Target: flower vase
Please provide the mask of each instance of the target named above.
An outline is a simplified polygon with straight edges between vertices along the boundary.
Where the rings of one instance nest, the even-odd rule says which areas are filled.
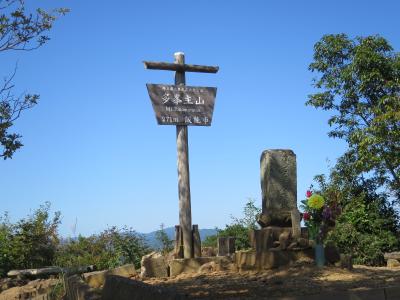
[[[325,257],[324,248],[323,244],[319,243],[318,242],[315,246],[315,262],[317,267],[323,267],[325,264]]]

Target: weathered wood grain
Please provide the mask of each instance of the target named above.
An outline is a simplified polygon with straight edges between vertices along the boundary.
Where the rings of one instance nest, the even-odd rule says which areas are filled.
[[[195,65],[189,64],[170,63],[162,62],[157,62],[143,61],[145,68],[145,69],[160,70],[166,70],[180,72],[190,72],[211,73],[217,73],[220,67],[216,66]]]
[[[176,128],[177,154],[178,181],[179,203],[179,217],[182,233],[184,252],[184,258],[192,258],[193,253],[192,232],[191,207],[190,187],[189,166],[188,141],[188,129],[186,125],[177,125]],[[177,71],[175,75],[175,85],[185,85],[185,72]],[[175,55],[175,63],[178,64],[184,65],[184,54],[178,51]]]

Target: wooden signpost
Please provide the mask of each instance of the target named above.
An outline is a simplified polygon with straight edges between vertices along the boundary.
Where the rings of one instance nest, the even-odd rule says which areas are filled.
[[[210,87],[198,87],[186,86],[185,72],[217,73],[220,68],[213,66],[209,66],[191,65],[185,64],[185,57],[183,52],[178,52],[174,54],[175,59],[174,63],[154,62],[144,61],[145,69],[164,70],[175,71],[175,85],[163,85],[147,84],[148,91],[152,102],[158,124],[163,125],[176,125],[177,154],[178,158],[177,164],[178,172],[179,210],[179,222],[182,233],[183,253],[183,258],[190,258],[194,257],[192,226],[189,169],[188,140],[188,125],[201,126],[210,126],[211,124],[215,98],[216,94],[216,88]]]

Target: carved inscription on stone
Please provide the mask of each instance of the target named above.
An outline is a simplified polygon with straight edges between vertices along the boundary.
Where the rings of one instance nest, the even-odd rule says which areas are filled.
[[[264,151],[261,156],[261,177],[262,199],[262,214],[260,218],[262,226],[275,225],[290,225],[291,213],[292,209],[297,209],[297,187],[296,156],[292,150],[284,150],[279,149]]]

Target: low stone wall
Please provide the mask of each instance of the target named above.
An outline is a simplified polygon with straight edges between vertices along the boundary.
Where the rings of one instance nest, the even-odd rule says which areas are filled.
[[[295,250],[287,251],[266,251],[257,253],[257,252],[253,250],[241,251],[237,251],[235,255],[236,260],[236,264],[239,270],[239,271],[254,270],[265,270],[279,267],[280,266],[290,265],[291,264],[298,260],[304,259],[308,259],[313,258],[314,254],[314,249]]]
[[[54,289],[59,282],[59,279],[38,279],[29,282],[25,285],[12,287],[7,289],[0,293],[0,300],[16,300],[22,299],[43,300],[51,300],[51,295]]]
[[[110,270],[97,271],[88,273],[84,273],[82,276],[84,280],[90,287],[94,288],[98,288],[104,285],[107,276],[112,275],[116,275],[124,277],[131,277],[135,275],[136,275],[135,265],[131,264],[127,264]]]
[[[101,299],[101,292],[91,287],[86,283],[85,283],[81,277],[77,275],[74,275],[69,277],[65,276],[64,279],[64,283],[66,291],[66,300],[97,300]]]
[[[110,275],[112,276],[107,276],[106,282],[103,289],[102,296],[101,300],[140,300],[144,299],[161,300],[182,300],[187,299],[187,297],[179,294],[173,290],[157,286],[153,286],[140,281],[135,280],[115,275]]]
[[[182,273],[196,273],[200,271],[209,269],[211,271],[233,270],[237,268],[234,264],[234,259],[227,256],[222,256],[220,257],[204,257],[181,259],[174,259],[169,262],[170,272],[170,276],[174,276],[178,275]]]

